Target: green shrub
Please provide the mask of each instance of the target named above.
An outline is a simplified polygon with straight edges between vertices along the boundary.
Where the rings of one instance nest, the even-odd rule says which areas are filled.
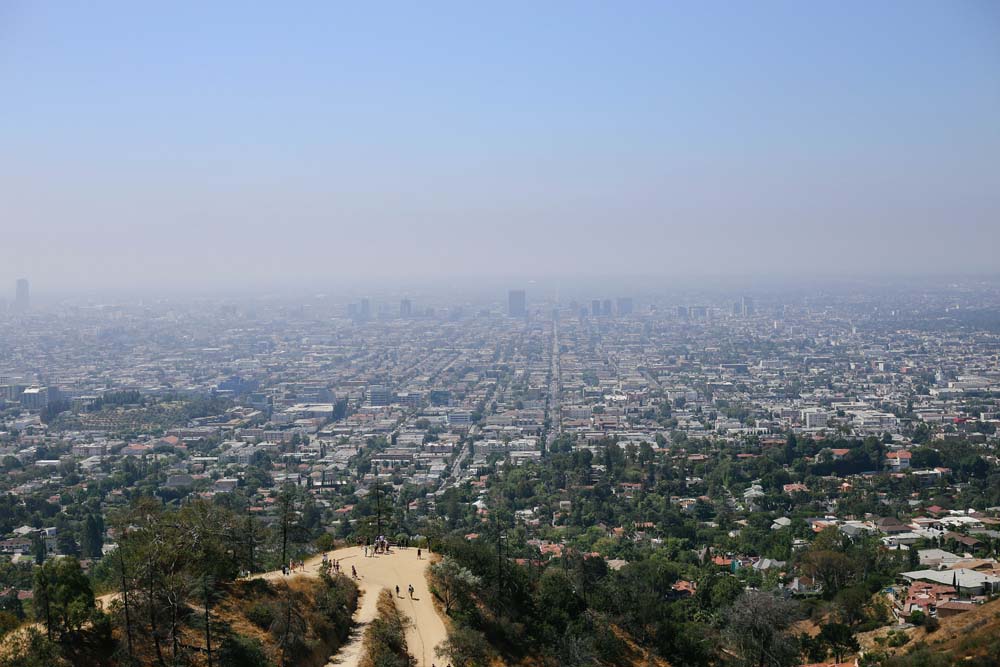
[[[247,612],[247,618],[255,625],[262,629],[269,629],[274,620],[274,611],[270,605],[257,602]]]
[[[891,631],[888,636],[888,645],[891,647],[899,647],[903,646],[909,642],[909,636],[904,631]]]
[[[378,615],[366,628],[364,638],[364,655],[361,662],[362,667],[407,667],[411,661],[407,651],[405,636],[406,619],[396,606],[394,596],[385,588],[380,592],[377,605]]]
[[[238,635],[231,635],[224,640],[218,652],[219,667],[272,667],[268,659],[259,640]]]

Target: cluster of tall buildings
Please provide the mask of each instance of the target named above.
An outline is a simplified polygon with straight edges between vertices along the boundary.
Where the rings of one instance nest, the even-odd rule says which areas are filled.
[[[570,305],[574,313],[578,307],[581,317],[591,316],[598,317],[627,316],[634,312],[633,298],[629,297],[619,297],[613,301],[609,299],[593,299],[588,313],[585,304],[582,308],[575,301]],[[526,294],[525,290],[510,290],[508,294],[508,315],[512,317],[524,317],[527,313]]]
[[[370,297],[364,297],[355,302],[348,303],[346,309],[347,318],[357,321],[368,321],[376,318],[385,319],[394,317],[407,318],[435,315],[435,308],[429,307],[415,308],[413,301],[408,296],[400,299],[397,312],[391,304],[384,302],[377,302],[373,305]],[[462,309],[455,307],[449,310],[450,315],[460,314]]]
[[[754,314],[754,303],[752,298],[744,296],[738,302],[733,303],[733,316],[749,317]]]
[[[611,317],[615,315],[625,316],[633,313],[633,300],[629,297],[618,297],[613,304],[612,299],[592,299],[589,315],[593,317]],[[586,315],[586,310],[583,308],[581,314]]]
[[[720,308],[697,305],[679,305],[676,310],[677,318],[683,320],[706,320],[710,318],[714,318],[725,313],[725,310]],[[734,317],[741,317],[745,318],[754,316],[756,312],[753,298],[744,296],[740,300],[733,303],[731,312]]]
[[[372,314],[371,307],[371,300],[367,297],[363,297],[359,302],[347,304],[347,316],[353,319],[367,320],[371,318]]]

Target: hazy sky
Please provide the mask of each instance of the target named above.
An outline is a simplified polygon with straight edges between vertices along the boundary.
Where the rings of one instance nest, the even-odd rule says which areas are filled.
[[[26,275],[37,290],[102,287],[330,283],[371,275],[399,280],[451,276],[830,274],[853,272],[997,272],[1000,255],[1000,2],[619,2],[443,3],[51,2],[1,0],[0,22],[0,286]]]

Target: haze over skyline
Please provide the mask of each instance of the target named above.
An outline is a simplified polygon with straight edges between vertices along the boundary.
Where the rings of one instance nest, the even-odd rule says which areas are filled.
[[[467,277],[823,275],[889,273],[996,273],[1000,225],[1000,7],[988,2],[803,5],[772,3],[751,6],[564,3],[538,6],[394,5],[375,10],[310,2],[293,10],[228,2],[150,6],[108,1],[92,7],[14,1],[0,7],[0,70],[5,94],[0,131],[0,285],[27,276],[35,289],[284,285],[374,278],[401,281]]]

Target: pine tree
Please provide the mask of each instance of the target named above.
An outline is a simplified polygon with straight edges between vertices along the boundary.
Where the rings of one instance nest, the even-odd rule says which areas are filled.
[[[47,551],[44,539],[37,532],[32,534],[32,553],[33,553],[36,565],[42,565],[46,559]]]
[[[82,537],[82,552],[84,557],[91,558],[99,558],[102,554],[103,539],[102,530],[99,519],[93,514],[89,514],[85,521]]]

